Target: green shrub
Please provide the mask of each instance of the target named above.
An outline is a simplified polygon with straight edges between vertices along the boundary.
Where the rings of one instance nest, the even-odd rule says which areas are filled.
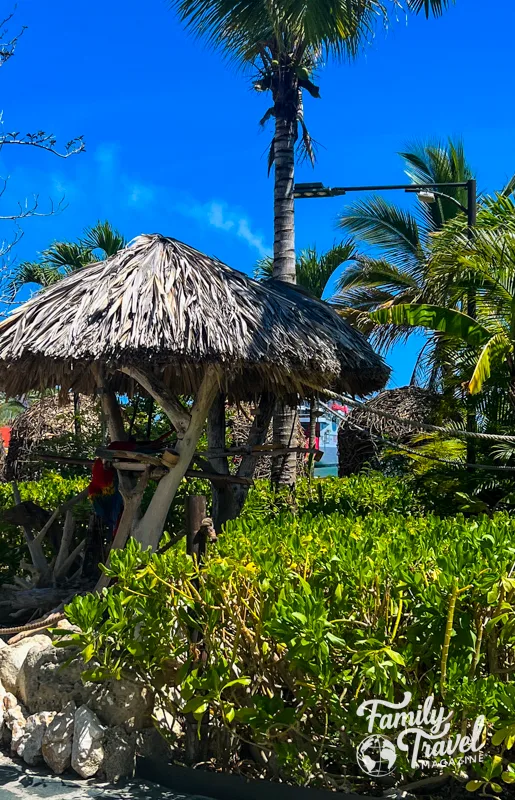
[[[433,693],[454,711],[453,731],[465,720],[485,713],[489,725],[506,729],[505,739],[515,733],[515,690],[505,677],[514,667],[515,612],[514,603],[515,521],[503,513],[474,520],[413,516],[406,513],[314,516],[281,512],[274,522],[246,516],[229,524],[199,573],[182,545],[159,556],[143,553],[132,541],[125,552],[113,553],[110,572],[116,583],[99,598],[92,595],[78,598],[67,608],[68,618],[82,630],[68,642],[80,646],[89,667],[85,677],[94,681],[127,675],[155,689],[157,702],[182,719],[208,720],[213,730],[230,729],[238,748],[256,744],[267,756],[267,774],[292,782],[342,786],[345,779],[359,787],[354,746],[363,735],[365,722],[356,715],[357,704],[368,698],[399,699],[407,689],[413,693],[415,704]],[[372,477],[364,510],[372,502],[404,503],[402,493],[381,500]],[[323,502],[330,503],[339,492],[332,485]],[[407,763],[401,764],[407,776],[411,771]],[[351,482],[350,497],[359,486]]]
[[[0,483],[0,582],[9,582],[19,570],[20,563],[23,559],[31,561],[20,528],[5,521],[2,511],[13,507],[15,503],[12,485],[8,483]],[[29,500],[49,511],[53,511],[69,499],[80,492],[88,483],[88,479],[75,477],[67,478],[56,472],[48,471],[37,481],[20,482],[18,486],[22,502]],[[85,520],[88,510],[88,504],[86,500],[81,506],[74,509],[74,514],[80,519]]]
[[[254,487],[250,490],[243,513],[244,517],[250,519],[272,520],[283,511],[294,511],[300,515],[304,513],[329,515],[335,513],[363,516],[372,512],[415,514],[421,513],[423,509],[422,503],[407,481],[402,481],[397,478],[385,477],[382,473],[372,471],[342,479],[335,477],[299,480],[293,494],[287,489],[276,489],[266,481],[257,481]]]

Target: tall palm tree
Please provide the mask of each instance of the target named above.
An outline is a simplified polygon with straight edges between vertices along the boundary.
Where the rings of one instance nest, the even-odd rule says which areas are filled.
[[[370,314],[377,324],[393,324],[438,333],[444,346],[437,355],[445,360],[445,384],[457,398],[467,397],[473,400],[479,426],[487,432],[512,432],[515,421],[515,201],[505,195],[513,189],[509,185],[506,191],[493,198],[482,197],[472,241],[464,219],[456,219],[445,226],[439,236],[434,239],[428,267],[428,279],[446,286],[445,304],[422,302],[400,303],[380,308]],[[475,296],[475,318],[465,313],[469,292]],[[507,447],[496,445],[498,454],[512,458],[515,454],[511,445]],[[468,399],[465,406],[472,407]]]
[[[385,351],[413,333],[409,326],[393,324],[380,324],[369,314],[376,309],[414,301],[430,301],[442,287],[429,278],[428,263],[432,240],[445,224],[463,214],[455,201],[465,205],[467,201],[466,189],[452,187],[446,192],[452,199],[436,196],[436,201],[430,204],[420,203],[413,213],[379,196],[374,196],[355,203],[346,208],[339,218],[339,227],[361,239],[362,245],[378,251],[378,255],[360,254],[345,271],[338,282],[335,302],[341,307],[341,312],[372,337],[376,344]],[[465,156],[462,142],[449,139],[447,143],[431,142],[410,145],[401,155],[405,164],[405,173],[415,183],[463,182],[474,177]],[[432,370],[434,350],[438,343],[438,336],[429,338],[418,359],[412,381],[423,378],[431,385],[438,381],[438,370]]]
[[[496,198],[484,198],[472,241],[459,223],[448,227],[434,244],[428,272],[437,284],[452,272],[452,281],[447,284],[448,303],[444,305],[417,302],[392,305],[373,312],[373,318],[380,324],[392,322],[442,333],[446,338],[455,339],[470,347],[474,354],[471,364],[472,370],[467,384],[468,392],[473,395],[480,393],[493,375],[498,382],[502,372],[507,376],[510,398],[515,406],[515,201],[502,195]],[[470,289],[476,297],[477,314],[474,319],[464,312],[464,299]]]
[[[44,288],[56,283],[68,274],[89,264],[109,257],[117,252],[126,245],[126,240],[108,221],[100,222],[93,226],[86,228],[81,238],[76,242],[55,242],[47,249],[43,251],[39,260],[35,261],[27,261],[20,264],[12,277],[9,286],[10,294],[14,298],[19,290],[26,285],[35,283]]]
[[[356,255],[356,249],[354,241],[350,238],[335,245],[325,253],[320,254],[315,247],[308,248],[300,252],[296,260],[296,283],[318,298],[322,299],[331,279],[339,268]],[[255,277],[260,280],[268,280],[273,278],[273,257],[266,257],[259,261],[255,273]],[[316,437],[317,411],[318,403],[312,399],[310,406],[310,414],[308,438],[308,446],[309,450],[313,449]],[[309,462],[309,472],[312,473],[314,469],[314,460],[310,455]]]
[[[295,151],[300,125],[302,151],[314,162],[314,147],[304,120],[303,94],[306,90],[313,98],[320,97],[319,87],[313,82],[314,74],[328,56],[354,58],[379,19],[386,20],[389,5],[395,10],[395,0],[253,0],[171,0],[171,5],[188,28],[221,50],[240,66],[253,73],[255,90],[272,93],[272,104],[262,120],[263,124],[274,118],[275,130],[269,154],[269,168],[275,165],[274,202],[274,261],[273,278],[295,284],[294,199],[294,173]],[[440,15],[452,0],[408,0],[407,5],[412,12]],[[276,415],[275,439],[282,444],[289,444],[294,427],[291,411]],[[284,459],[279,481],[288,484],[295,482],[295,458]]]

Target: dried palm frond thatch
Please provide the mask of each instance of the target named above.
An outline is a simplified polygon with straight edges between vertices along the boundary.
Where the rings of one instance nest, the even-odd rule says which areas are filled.
[[[244,446],[247,442],[255,411],[249,404],[242,404],[237,407],[231,408],[228,415],[229,419],[228,426],[231,432],[232,444],[236,446]],[[272,456],[263,454],[258,460],[254,472],[254,479],[270,480],[272,473]],[[297,419],[296,432],[293,445],[299,448],[306,448],[306,435],[300,421]],[[297,457],[297,476],[302,475],[305,465],[306,453],[298,452]],[[270,425],[266,435],[265,444],[273,444],[273,426]]]
[[[349,413],[339,429],[338,440],[339,476],[343,477],[358,472],[366,465],[377,467],[379,463],[378,456],[384,445],[376,437],[380,437],[403,444],[408,444],[413,436],[413,425],[405,424],[403,420],[431,423],[435,422],[442,400],[441,395],[414,386],[406,386],[396,389],[386,390],[366,402],[363,408],[355,408]],[[386,419],[370,412],[381,411],[394,415],[396,420]]]
[[[63,392],[95,393],[95,381],[90,365],[101,362],[113,370],[130,367],[152,369],[173,391],[190,395],[198,389],[206,364],[222,366],[221,383],[231,398],[251,399],[265,389],[282,395],[307,394],[327,388],[360,396],[383,387],[390,371],[361,334],[352,328],[327,305],[288,285],[275,282],[260,283],[174,239],[155,234],[138,236],[129,246],[107,260],[79,269],[18,308],[0,326],[0,387],[10,396],[59,386]],[[118,372],[113,388],[121,392],[132,392],[132,380]]]
[[[80,442],[83,455],[92,456],[94,451],[84,453],[84,445],[91,440],[101,437],[101,416],[98,401],[87,397],[81,397],[79,409],[75,408],[71,398],[65,405],[56,393],[45,396],[30,405],[26,411],[16,418],[12,426],[10,442],[2,473],[4,480],[33,480],[39,477],[36,466],[39,453],[57,452],[64,456],[70,456],[77,452],[79,445],[76,434],[78,412],[83,435]]]

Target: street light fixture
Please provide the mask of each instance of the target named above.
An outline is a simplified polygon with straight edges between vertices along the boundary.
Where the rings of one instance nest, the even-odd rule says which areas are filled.
[[[366,186],[326,187],[322,182],[304,183],[298,183],[294,185],[294,199],[323,198],[342,196],[352,192],[386,191],[397,190],[416,193],[421,202],[430,203],[435,202],[438,196],[449,200],[456,204],[467,216],[469,238],[472,239],[477,217],[476,180],[472,179],[466,181],[456,182],[440,182],[420,184],[378,185]],[[441,191],[453,188],[467,189],[467,205],[465,206],[455,198]]]
[[[436,194],[432,191],[425,190],[417,192],[417,196],[419,201],[427,204],[431,204],[436,202]]]

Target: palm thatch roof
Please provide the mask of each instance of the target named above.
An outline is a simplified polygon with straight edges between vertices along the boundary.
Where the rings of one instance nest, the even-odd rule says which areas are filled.
[[[409,444],[413,435],[413,424],[409,425],[402,420],[430,423],[435,423],[441,406],[442,397],[438,394],[418,387],[407,386],[399,388],[386,390],[366,402],[362,408],[355,408],[349,413],[339,429],[338,438],[339,476],[343,477],[358,472],[366,465],[378,467],[380,451],[385,446],[378,437],[403,444]],[[374,411],[381,411],[396,416],[395,421],[370,413]]]
[[[306,394],[326,388],[362,395],[383,387],[390,371],[361,334],[354,330],[326,304],[278,282],[260,283],[177,240],[155,234],[139,236],[127,247],[105,261],[86,266],[42,292],[13,312],[0,326],[0,388],[12,397],[24,392],[60,386],[62,390],[91,394],[96,390],[91,364],[102,363],[113,370],[137,366],[153,369],[176,392],[191,394],[197,390],[205,364],[222,365],[224,387],[233,398],[247,399],[266,389],[283,395]],[[131,380],[118,373],[114,389],[131,392]]]
[[[228,422],[227,426],[231,435],[231,445],[236,446],[245,446],[248,441],[248,437],[256,410],[252,405],[243,403],[228,408]],[[262,454],[257,462],[253,476],[254,480],[270,480],[272,473],[272,456]],[[295,434],[291,445],[301,448],[306,448],[306,435],[299,419],[297,418]],[[298,452],[296,460],[297,476],[305,475],[305,466],[306,452]],[[265,443],[272,444],[274,440],[273,433],[273,424],[271,423],[266,434]]]
[[[79,408],[75,408],[70,398],[66,404],[56,393],[44,396],[30,405],[25,411],[16,418],[12,425],[10,441],[3,468],[0,472],[0,479],[9,480],[33,480],[39,477],[41,470],[53,468],[37,459],[40,453],[53,453],[68,457],[80,452],[87,457],[93,456],[97,446],[102,443],[102,430],[101,415],[98,400],[81,396]]]

